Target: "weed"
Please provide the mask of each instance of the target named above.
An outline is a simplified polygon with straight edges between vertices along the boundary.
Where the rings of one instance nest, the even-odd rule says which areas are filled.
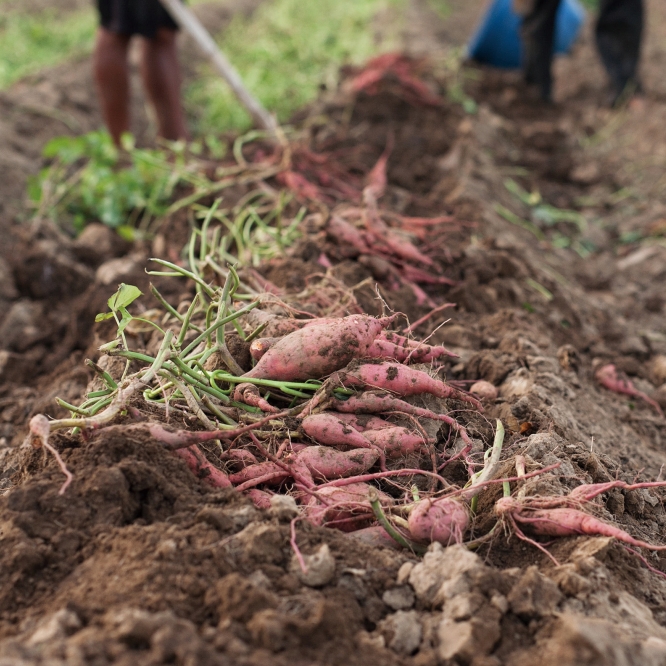
[[[100,131],[76,137],[58,137],[48,143],[42,153],[53,162],[29,183],[28,193],[39,216],[47,216],[71,233],[79,232],[88,222],[98,220],[119,231],[125,237],[133,237],[137,228],[145,230],[152,219],[163,214],[171,203],[176,186],[185,183],[198,187],[209,184],[196,160],[186,154],[184,144],[175,143],[164,149],[137,149],[129,135],[123,137],[124,154],[116,149],[108,133]]]

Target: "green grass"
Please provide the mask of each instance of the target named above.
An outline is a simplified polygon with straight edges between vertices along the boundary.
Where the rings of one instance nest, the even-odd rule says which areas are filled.
[[[45,68],[59,64],[68,60],[91,52],[98,19],[92,1],[90,8],[71,12],[63,12],[52,9],[35,13],[24,13],[19,9],[20,4],[12,3],[9,9],[0,13],[0,91],[21,78]],[[191,5],[211,0],[190,0]],[[1,9],[10,0],[0,0]]]
[[[268,109],[277,113],[280,120],[284,121],[297,109],[316,97],[321,85],[331,88],[336,85],[340,65],[347,62],[360,63],[379,51],[397,46],[397,21],[395,34],[376,41],[372,25],[373,18],[380,10],[392,7],[399,9],[404,0],[318,0],[314,1],[292,0],[274,0],[261,6],[250,18],[236,17],[218,41],[223,51],[239,71],[248,87]],[[188,87],[185,95],[189,109],[198,119],[198,129],[246,129],[250,124],[249,118],[216,73],[205,67],[201,77]]]
[[[95,12],[88,10],[78,11],[62,16],[56,11],[51,10],[37,14],[24,15],[17,12],[11,12],[0,18],[0,90],[21,78],[45,67],[54,65],[76,56],[89,52],[92,46],[96,22]]]
[[[451,13],[451,8],[448,0],[428,0],[428,4],[441,18],[445,19],[449,17]]]
[[[396,47],[398,43],[399,20],[391,21],[395,29],[379,39],[373,29],[373,19],[380,10],[391,8],[398,12],[406,0],[269,0],[249,18],[238,16],[219,38],[221,48],[240,72],[247,86],[269,110],[276,112],[283,122],[298,108],[315,98],[321,86],[335,87],[340,65],[347,62],[360,63],[378,52]],[[92,8],[63,14],[52,10],[28,15],[16,9],[0,15],[0,90],[25,76],[91,52],[97,21],[96,11]],[[201,134],[228,129],[247,129],[251,122],[218,74],[203,64],[200,77],[184,91],[186,106],[196,121],[194,131]],[[444,8],[447,0],[429,0],[435,7]],[[197,4],[204,0],[191,0],[189,4]]]

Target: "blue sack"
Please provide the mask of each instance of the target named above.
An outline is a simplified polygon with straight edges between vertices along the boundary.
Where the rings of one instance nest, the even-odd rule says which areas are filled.
[[[511,0],[495,0],[487,12],[475,34],[468,44],[468,55],[471,59],[500,68],[513,69],[520,68],[523,56],[522,42],[520,35],[521,18],[513,9]],[[561,0],[556,19],[554,53],[568,53],[576,40],[585,18],[585,10],[578,0]]]

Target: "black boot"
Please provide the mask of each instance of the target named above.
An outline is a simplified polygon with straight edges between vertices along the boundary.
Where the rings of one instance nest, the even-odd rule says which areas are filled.
[[[535,0],[533,9],[524,17],[521,30],[524,52],[523,72],[526,83],[537,86],[541,97],[545,101],[550,101],[552,92],[552,75],[551,68],[554,46],[554,38],[556,15],[561,0]]]
[[[644,18],[643,0],[601,0],[599,16],[596,27],[596,43],[602,61],[610,78],[612,89],[612,103],[615,105],[636,92],[640,92],[640,83],[638,75],[638,69]]]

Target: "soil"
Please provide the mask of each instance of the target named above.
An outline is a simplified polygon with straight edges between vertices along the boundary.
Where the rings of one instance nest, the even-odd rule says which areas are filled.
[[[23,81],[3,94],[2,157],[0,227],[4,239],[0,267],[0,664],[334,664],[587,665],[664,664],[666,653],[666,561],[660,552],[640,551],[642,559],[606,537],[559,538],[546,546],[552,558],[500,525],[478,549],[432,546],[425,557],[360,542],[338,531],[296,523],[298,549],[334,565],[321,583],[304,578],[295,562],[287,506],[260,511],[232,490],[210,490],[153,440],[127,434],[122,422],[87,439],[60,435],[53,440],[76,479],[63,497],[57,494],[63,480],[54,460],[22,444],[31,414],[60,415],[53,396],[77,402],[91,379],[82,361],[113,333],[91,323],[118,281],[147,287],[143,269],[149,247],[125,245],[97,224],[74,242],[45,225],[17,225],[14,220],[27,214],[18,197],[27,176],[40,168],[39,150],[46,138],[63,132],[63,113],[77,118],[76,133],[99,125],[85,62]],[[417,335],[446,345],[460,356],[441,370],[461,387],[481,378],[497,386],[499,397],[480,414],[459,414],[480,444],[491,436],[493,419],[500,418],[507,429],[507,476],[513,475],[512,454],[524,454],[529,471],[559,462],[558,470],[528,482],[528,495],[563,495],[581,483],[658,479],[665,461],[666,420],[644,402],[608,392],[593,379],[598,366],[611,362],[666,410],[666,297],[666,233],[663,174],[666,103],[663,77],[665,8],[655,0],[646,3],[649,17],[643,72],[646,95],[642,102],[613,112],[605,107],[604,75],[595,57],[590,26],[573,56],[557,63],[556,103],[548,108],[530,100],[517,75],[471,65],[453,72],[441,63],[478,17],[480,3],[455,1],[450,19],[440,19],[427,2],[414,2],[404,47],[434,60],[422,63],[421,77],[448,98],[442,108],[413,107],[389,85],[377,96],[333,91],[294,118],[307,129],[311,149],[339,154],[353,177],[361,181],[384,150],[389,132],[395,137],[383,207],[408,215],[451,215],[458,223],[429,236],[424,245],[453,284],[426,287],[433,300],[458,304],[417,328]],[[325,236],[314,220],[289,260],[263,266],[262,275],[289,293],[299,293],[324,271],[317,261],[323,251],[332,262],[334,279],[349,289],[380,274]],[[645,541],[666,545],[663,490],[607,492],[597,510],[601,518]],[[550,206],[582,212],[586,223],[545,218],[510,191],[509,179]],[[429,311],[408,292],[381,288],[388,304],[415,319]],[[481,495],[474,535],[485,535],[495,521],[491,506],[502,493],[499,487]],[[185,218],[169,220],[166,252],[179,250]],[[374,315],[381,310],[374,288],[353,291],[360,306]],[[467,115],[453,95],[460,82],[479,110]],[[176,302],[183,296],[166,280],[159,287]],[[37,94],[43,113],[24,112],[34,101]]]

